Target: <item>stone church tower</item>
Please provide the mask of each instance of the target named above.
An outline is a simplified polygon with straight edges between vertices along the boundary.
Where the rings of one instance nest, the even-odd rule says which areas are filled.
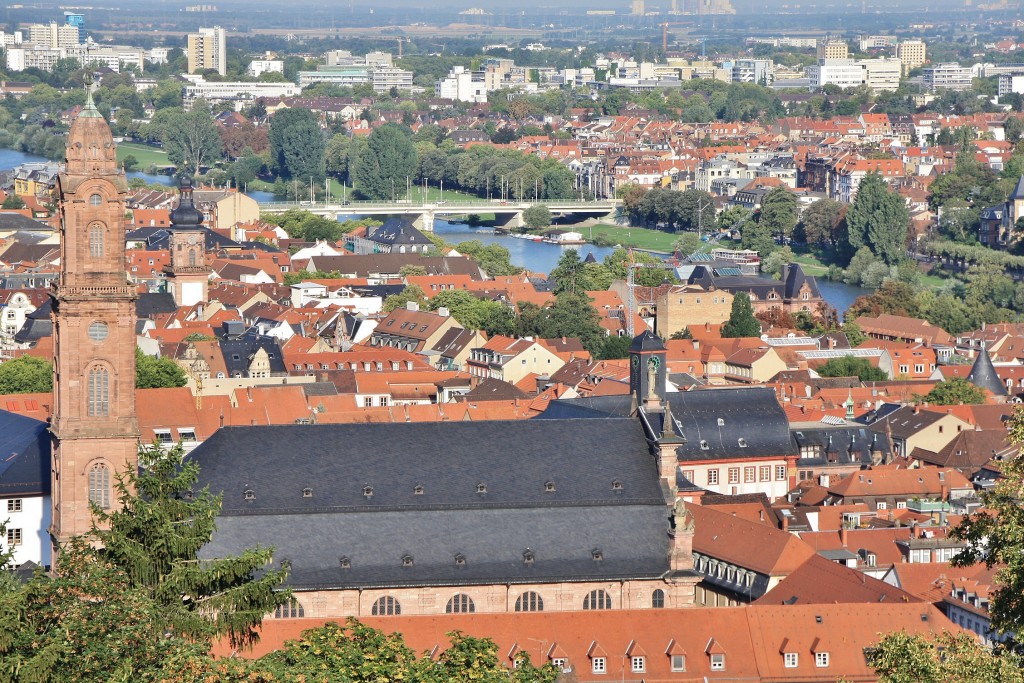
[[[171,262],[165,271],[168,279],[169,289],[177,306],[191,306],[207,300],[210,271],[205,262],[205,232],[201,226],[203,215],[195,206],[193,198],[193,188],[189,179],[185,179],[181,182],[179,204],[170,215],[171,223],[169,245]]]
[[[124,174],[117,169],[115,146],[109,126],[94,105],[91,96],[69,131],[65,169],[58,176],[61,246],[61,272],[52,290],[54,351],[54,410],[52,422],[52,524],[50,532],[55,548],[73,536],[87,532],[91,525],[90,501],[106,508],[115,506],[115,473],[137,468],[139,433],[135,409],[135,289],[128,281],[125,265],[125,197],[129,189]]]

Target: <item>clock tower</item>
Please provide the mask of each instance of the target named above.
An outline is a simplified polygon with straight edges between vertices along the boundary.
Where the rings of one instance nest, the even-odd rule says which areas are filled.
[[[125,267],[125,198],[129,189],[124,174],[117,168],[116,151],[110,128],[94,104],[90,92],[86,105],[69,130],[65,166],[57,181],[60,228],[61,271],[52,288],[54,355],[54,411],[50,430],[52,435],[52,521],[50,532],[55,551],[73,536],[86,533],[91,529],[91,502],[103,508],[116,507],[115,474],[137,468],[139,437],[135,408],[135,289],[129,283]]]
[[[177,207],[170,215],[171,223],[169,245],[171,262],[165,271],[168,278],[169,287],[177,306],[190,306],[207,300],[210,271],[205,262],[205,246],[206,234],[201,225],[203,218],[202,214],[195,206],[193,198],[193,190],[190,179],[186,178],[181,181],[179,202]]]
[[[645,331],[633,339],[629,352],[630,366],[630,389],[633,400],[633,413],[642,406],[646,411],[659,406],[664,400],[667,386],[666,351],[664,344],[660,338],[649,331]]]

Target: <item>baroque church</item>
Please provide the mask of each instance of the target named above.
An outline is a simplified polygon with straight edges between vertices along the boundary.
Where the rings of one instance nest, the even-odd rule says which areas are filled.
[[[635,339],[630,350],[631,392],[626,405],[554,404],[540,419],[486,422],[259,426],[222,428],[187,456],[200,465],[202,485],[224,495],[215,538],[202,552],[205,557],[227,556],[259,544],[275,548],[274,562],[288,567],[296,601],[276,617],[323,617],[679,608],[693,605],[699,575],[693,571],[693,517],[677,493],[689,485],[678,467],[689,443],[703,460],[730,457],[728,443],[706,445],[707,434],[691,444],[685,432],[709,431],[719,409],[701,411],[700,400],[667,395],[665,349],[660,339],[647,331]],[[90,100],[69,134],[66,170],[59,176],[62,271],[53,292],[55,347],[55,408],[52,426],[52,540],[54,547],[90,527],[89,503],[114,506],[114,474],[137,467],[139,436],[134,407],[134,298],[123,261],[125,176],[118,170],[111,131]],[[206,277],[187,185],[172,220],[178,227],[171,240],[173,288],[180,300],[198,297]],[[785,450],[758,421],[738,389],[729,396],[745,411],[751,449]]]

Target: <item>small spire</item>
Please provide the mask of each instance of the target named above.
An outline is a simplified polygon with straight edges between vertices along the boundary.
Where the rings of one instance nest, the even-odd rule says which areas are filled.
[[[92,87],[93,83],[93,78],[91,73],[86,73],[84,77],[84,82],[87,95],[86,102],[80,114],[81,117],[102,117],[93,100],[93,91]]]

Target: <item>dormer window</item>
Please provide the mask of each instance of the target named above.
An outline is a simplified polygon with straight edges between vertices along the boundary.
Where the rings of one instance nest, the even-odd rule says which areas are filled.
[[[255,500],[256,496],[255,492],[251,489],[247,489],[246,491],[245,489],[244,496],[245,500]]]
[[[308,487],[304,488],[303,487],[302,494],[303,498],[311,498],[313,495],[313,489]]]
[[[362,492],[364,497],[368,499],[372,497],[374,493],[372,486],[366,485],[368,486],[364,486]]]
[[[406,554],[402,556],[401,561],[403,567],[413,567],[413,558],[411,554]]]
[[[717,418],[717,425],[721,427],[724,426],[725,426],[725,420],[722,418]]]
[[[555,484],[553,481],[549,481],[545,483],[545,492],[555,492],[556,489]]]
[[[524,564],[531,566],[534,564],[535,558],[535,552],[528,548],[523,552],[523,556]]]
[[[613,480],[611,487],[613,491],[623,491],[623,484],[618,480]]]
[[[351,559],[347,556],[343,556],[339,558],[339,564],[340,568],[345,569],[351,569]]]
[[[745,448],[747,447],[747,443],[745,439],[743,438],[738,438],[738,446],[741,448]]]
[[[476,487],[476,492],[479,494],[484,494],[487,492],[487,488],[486,484],[482,483],[478,483]]]
[[[466,564],[466,557],[463,553],[459,553],[454,556],[455,567],[464,567]]]
[[[596,562],[603,561],[603,551],[599,548],[595,548],[591,551],[592,559]]]
[[[705,440],[700,440],[700,446],[701,450],[709,450],[709,443]]]
[[[415,496],[416,495],[423,495],[424,491],[424,487],[421,485],[416,485],[413,491]]]

